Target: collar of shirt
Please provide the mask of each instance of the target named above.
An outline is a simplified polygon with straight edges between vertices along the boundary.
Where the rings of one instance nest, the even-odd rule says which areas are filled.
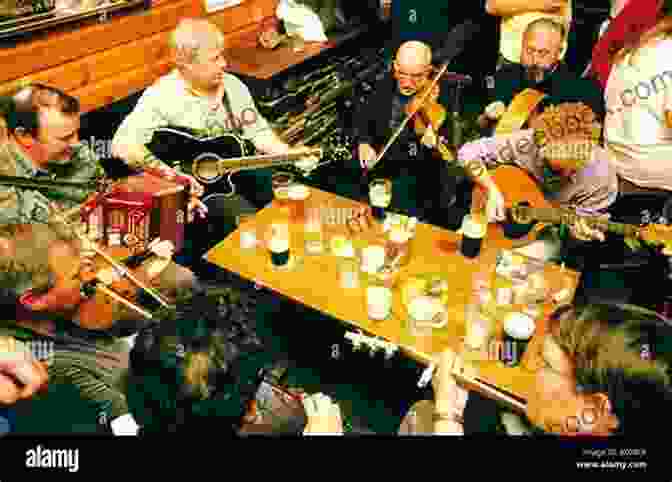
[[[180,88],[185,94],[190,96],[196,99],[207,102],[211,110],[215,111],[222,107],[221,99],[203,93],[192,87],[188,82],[181,74],[178,70],[175,70],[176,77]],[[224,82],[223,78],[221,82]]]

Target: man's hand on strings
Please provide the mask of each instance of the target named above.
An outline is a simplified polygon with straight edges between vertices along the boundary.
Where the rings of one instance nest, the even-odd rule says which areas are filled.
[[[587,221],[587,220],[580,218],[576,218],[569,226],[571,235],[575,238],[582,241],[603,241],[606,239],[603,231],[595,227],[591,227]],[[602,216],[605,220],[608,219],[608,215]]]
[[[190,223],[194,221],[197,216],[202,219],[206,217],[208,212],[207,206],[197,197],[191,195],[187,208],[187,222]]]
[[[294,163],[297,168],[306,173],[310,173],[316,168],[319,163],[319,159],[316,155],[308,154],[306,156],[302,157]],[[306,146],[305,147],[302,143],[298,143],[290,149],[288,153],[298,153],[307,152],[312,149]]]
[[[468,392],[457,384],[455,374],[461,374],[475,379],[476,374],[474,369],[464,364],[463,360],[450,349],[447,349],[439,355],[437,362],[437,368],[432,380],[432,385],[434,390],[436,406],[439,411],[450,411],[462,416],[468,397]]]
[[[378,155],[375,149],[371,145],[367,144],[359,144],[358,149],[358,154],[361,164],[363,168],[368,168],[374,162]]]
[[[156,237],[148,246],[149,250],[158,256],[164,258],[172,258],[175,251],[175,247],[173,243],[169,240],[162,240]]]
[[[432,148],[436,147],[437,143],[437,135],[431,127],[428,127],[425,131],[421,139],[421,143],[428,148]]]

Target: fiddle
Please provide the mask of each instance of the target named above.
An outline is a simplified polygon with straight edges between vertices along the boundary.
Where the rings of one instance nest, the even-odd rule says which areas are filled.
[[[427,132],[428,127],[435,133],[442,127],[447,117],[447,110],[437,101],[440,95],[439,84],[434,82],[430,82],[428,78],[409,103],[406,105],[405,112],[412,118],[414,131],[419,137],[423,137]]]
[[[168,264],[171,258],[162,258],[150,259],[155,256],[150,252],[140,255],[133,255],[131,249],[124,246],[114,246],[95,250],[99,255],[94,257],[91,265],[83,267],[80,254],[73,244],[63,241],[56,241],[49,246],[48,255],[49,268],[53,275],[52,287],[44,294],[29,291],[21,297],[21,303],[33,311],[58,311],[72,314],[78,325],[88,330],[105,330],[111,328],[120,318],[120,309],[127,307],[148,319],[153,319],[151,313],[136,305],[138,293],[137,280],[146,287]],[[115,260],[115,265],[110,266],[107,258]]]
[[[432,133],[442,125],[447,115],[446,111],[437,101],[439,95],[438,84],[438,80],[444,75],[449,63],[445,63],[431,81],[427,81],[419,91],[409,103],[406,110],[406,116],[375,159],[368,165],[368,169],[372,169],[380,162],[387,151],[412,118],[414,119],[414,126],[417,133],[422,132],[423,138],[425,133],[429,133],[428,127],[432,128]],[[448,147],[444,145],[442,139],[437,139],[436,146],[443,158],[447,160],[454,158]]]

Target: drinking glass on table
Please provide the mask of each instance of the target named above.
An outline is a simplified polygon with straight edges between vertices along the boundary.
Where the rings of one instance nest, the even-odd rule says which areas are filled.
[[[277,172],[272,175],[271,182],[275,200],[280,205],[285,205],[289,203],[289,198],[290,188],[294,182],[294,177],[291,173],[285,172]]]
[[[240,245],[241,249],[248,249],[256,247],[257,241],[257,232],[256,225],[254,221],[254,214],[243,214],[236,216],[236,224],[238,228],[240,240]]]
[[[461,228],[462,232],[462,237],[460,245],[460,251],[463,256],[470,258],[475,258],[479,256],[484,238],[487,230],[487,223],[483,215],[477,214],[469,214],[464,217]]]
[[[283,267],[288,264],[290,257],[290,250],[289,227],[287,223],[274,223],[269,226],[267,234],[267,245],[270,255],[271,262],[274,267]]]
[[[307,211],[304,227],[304,249],[307,254],[319,254],[324,251],[323,230],[322,221],[319,208],[312,208]]]
[[[388,208],[391,203],[392,195],[392,184],[390,180],[386,179],[374,179],[369,186],[369,194],[373,217],[382,222],[385,218],[385,209]]]
[[[306,211],[306,201],[310,195],[310,190],[307,186],[297,183],[292,183],[289,187],[288,194],[290,209],[290,217],[294,220],[301,220],[305,219]]]

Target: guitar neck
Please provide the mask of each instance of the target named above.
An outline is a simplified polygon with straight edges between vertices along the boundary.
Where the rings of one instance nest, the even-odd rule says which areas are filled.
[[[250,170],[281,165],[289,164],[300,158],[310,155],[319,155],[322,149],[312,149],[306,152],[287,154],[280,154],[253,156],[248,156],[231,159],[223,159],[219,160],[220,167],[226,170]]]
[[[599,228],[606,231],[626,236],[632,236],[637,234],[641,230],[638,226],[627,224],[613,222],[596,217],[583,217],[569,211],[558,208],[517,207],[516,209],[523,209],[526,217],[542,222],[549,223],[561,223],[570,225],[578,219],[586,220],[589,226]]]

